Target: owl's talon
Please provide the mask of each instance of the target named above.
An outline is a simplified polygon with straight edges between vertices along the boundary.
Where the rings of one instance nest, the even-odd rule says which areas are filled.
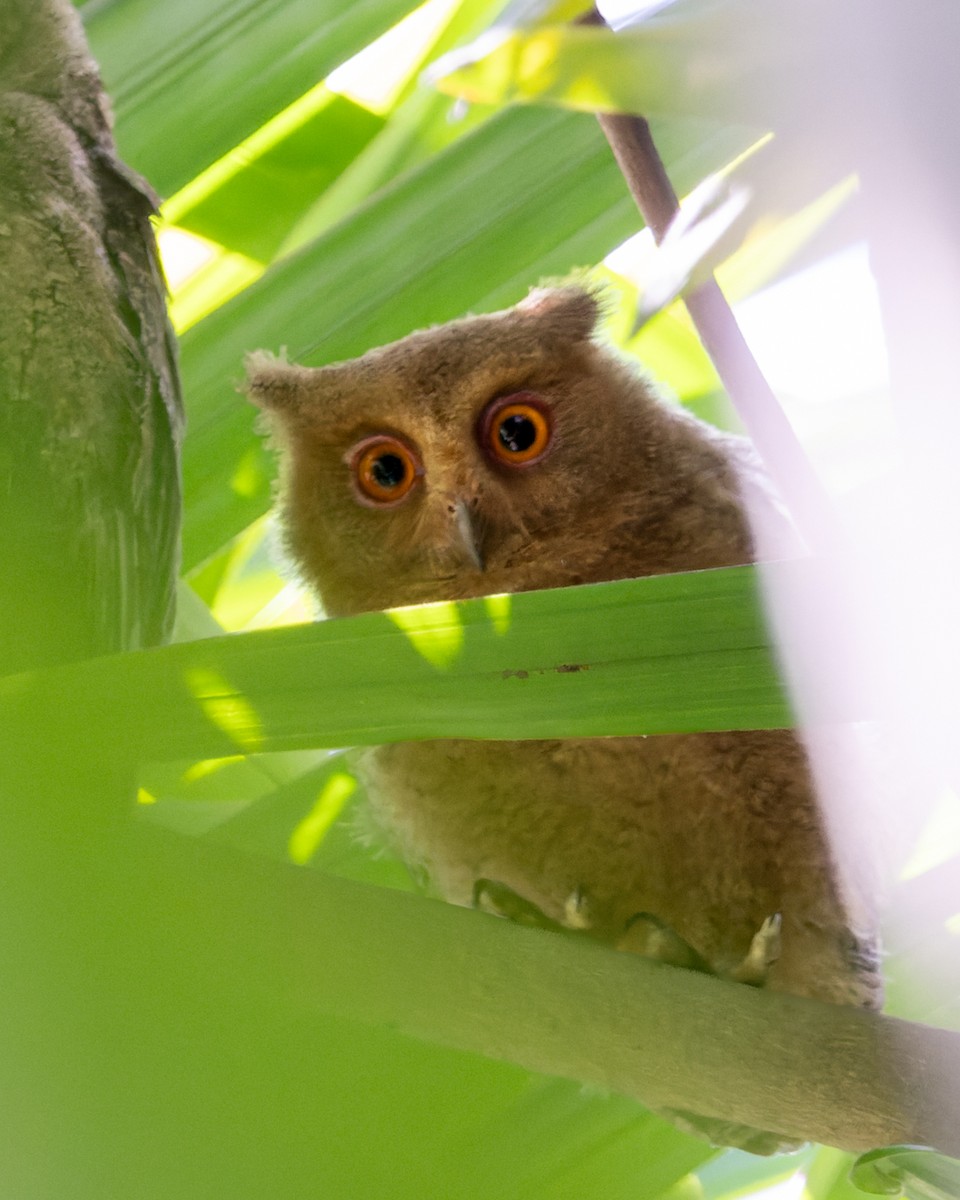
[[[684,968],[712,974],[712,969],[702,956],[668,925],[659,918],[650,913],[641,912],[633,915],[628,921],[623,933],[616,944],[616,949],[638,954]]]
[[[564,925],[571,930],[582,931],[589,929],[592,925],[589,903],[582,889],[578,886],[567,898],[564,904]]]
[[[760,988],[766,984],[770,970],[780,957],[781,949],[781,931],[782,921],[781,914],[775,913],[765,919],[757,933],[753,936],[749,950],[743,960],[730,974],[730,979]]]
[[[507,885],[485,878],[480,878],[474,882],[472,898],[473,907],[524,926],[559,931],[564,929],[563,925],[549,917],[536,905],[523,897]]]

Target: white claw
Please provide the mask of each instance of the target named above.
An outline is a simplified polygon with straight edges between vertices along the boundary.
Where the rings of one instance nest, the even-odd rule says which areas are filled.
[[[591,927],[588,901],[578,886],[566,899],[564,905],[564,923],[568,928],[576,930],[585,930]]]
[[[781,950],[781,940],[780,936],[782,921],[781,914],[777,913],[766,918],[752,940],[746,956],[732,974],[733,979],[761,987],[766,981],[769,970],[778,960]]]

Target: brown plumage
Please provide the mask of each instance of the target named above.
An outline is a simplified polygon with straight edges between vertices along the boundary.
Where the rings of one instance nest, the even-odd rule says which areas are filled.
[[[713,430],[663,400],[637,367],[595,340],[596,300],[578,287],[537,291],[516,308],[423,331],[346,363],[310,370],[254,354],[249,365],[249,395],[270,414],[283,461],[282,505],[290,551],[332,617],[400,605],[744,563],[755,555],[742,496],[762,494],[761,473],[745,441]],[[434,741],[379,747],[362,756],[374,816],[411,866],[426,874],[439,894],[461,905],[480,901],[503,912],[533,911],[617,945],[823,1000],[873,1007],[882,999],[871,899],[839,876],[823,832],[804,752],[792,732],[775,731],[547,742]],[[779,947],[772,917],[782,918]]]

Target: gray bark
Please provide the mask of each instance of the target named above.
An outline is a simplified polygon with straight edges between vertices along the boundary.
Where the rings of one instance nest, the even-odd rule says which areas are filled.
[[[0,554],[4,575],[0,591],[0,671],[156,642],[168,632],[176,572],[179,519],[177,445],[181,417],[175,355],[150,220],[155,205],[147,186],[120,163],[111,138],[107,105],[74,8],[64,0],[5,0],[0,9]]]

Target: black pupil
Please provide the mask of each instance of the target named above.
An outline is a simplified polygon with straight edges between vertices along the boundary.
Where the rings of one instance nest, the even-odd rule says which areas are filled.
[[[377,485],[384,489],[392,489],[401,485],[406,479],[407,469],[405,461],[398,455],[388,452],[376,458],[372,464],[371,473],[373,478]]]
[[[512,453],[521,453],[527,451],[535,442],[537,435],[537,431],[533,422],[526,416],[515,414],[504,418],[498,426],[498,437],[503,447]]]

